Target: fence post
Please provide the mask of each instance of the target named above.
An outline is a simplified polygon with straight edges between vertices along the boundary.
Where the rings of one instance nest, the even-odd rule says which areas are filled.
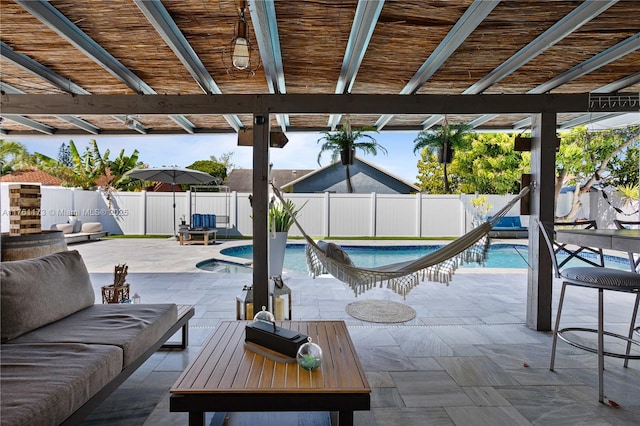
[[[328,191],[324,192],[324,210],[325,222],[324,220],[325,237],[328,238],[330,237],[330,230],[331,232],[330,225],[330,194]]]
[[[419,192],[415,194],[416,196],[416,221],[415,236],[418,237],[422,237],[422,193]]]
[[[239,234],[238,223],[238,195],[237,191],[233,191],[230,195],[229,206],[229,223],[226,225],[232,229],[235,229]]]
[[[141,196],[142,210],[141,218],[142,224],[141,222],[142,228],[142,235],[147,235],[147,191],[145,190],[140,191]]]
[[[370,195],[371,216],[370,221],[371,219],[370,230],[370,235],[371,237],[375,237],[377,235],[376,231],[377,223],[376,225],[377,215],[377,196],[375,192],[372,192]]]

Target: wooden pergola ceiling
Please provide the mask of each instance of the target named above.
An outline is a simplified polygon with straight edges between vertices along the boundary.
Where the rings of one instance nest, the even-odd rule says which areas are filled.
[[[124,0],[22,1],[1,0],[0,79],[4,108],[0,130],[5,134],[139,134],[236,132],[252,127],[252,113],[227,108],[208,115],[206,108],[191,113],[177,109],[166,114],[120,111],[91,114],[91,108],[66,114],[34,104],[34,113],[6,113],[15,95],[85,95],[103,99],[102,95],[210,95],[327,95],[308,97],[323,111],[322,104],[349,98],[328,95],[389,95],[385,113],[351,113],[351,124],[375,126],[380,130],[418,130],[440,124],[444,117],[436,104],[417,112],[403,107],[403,97],[425,95],[465,95],[470,100],[479,95],[509,95],[636,94],[640,93],[640,1],[536,1],[442,0],[248,1],[247,20],[262,63],[253,77],[230,76],[221,57],[229,46],[238,17],[236,0]],[[490,114],[474,113],[461,114],[462,108],[448,108],[447,121],[469,123],[478,130],[525,130],[531,125],[530,117],[519,104]],[[331,113],[279,112],[272,116],[272,127],[286,132],[333,129],[345,120],[334,106]],[[558,128],[568,128],[620,114],[619,108],[592,110],[585,101],[583,112],[571,107],[558,116]],[[456,96],[459,106],[467,98]],[[440,102],[439,96],[425,98]],[[637,105],[626,111],[640,111]]]

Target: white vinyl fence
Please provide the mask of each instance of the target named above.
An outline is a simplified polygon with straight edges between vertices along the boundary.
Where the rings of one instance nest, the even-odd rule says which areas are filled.
[[[334,193],[306,194],[284,194],[299,207],[304,205],[297,218],[308,235],[327,238],[363,236],[376,237],[458,237],[469,230],[474,213],[471,201],[477,195],[381,194],[338,194]],[[50,229],[55,223],[67,223],[70,212],[75,211],[82,222],[100,222],[109,234],[144,235],[172,235],[174,226],[173,201],[172,193],[136,192],[115,192],[108,197],[100,191],[88,191],[58,187],[42,186],[41,216],[43,229]],[[177,224],[183,216],[188,224],[192,213],[211,214],[228,217],[228,223],[218,223],[218,236],[250,236],[252,232],[251,206],[248,193],[228,193],[180,192],[175,195]],[[598,192],[585,195],[579,218],[596,218],[601,228],[613,227],[612,220],[618,216],[614,210]],[[1,224],[2,233],[9,230],[9,209],[8,184],[2,183],[0,192]],[[508,202],[513,196],[489,195],[490,215]],[[570,206],[571,194],[562,194],[557,207],[558,214],[566,214]],[[507,215],[519,216],[519,203]],[[294,225],[290,232],[290,236],[300,236],[299,230]],[[614,206],[621,206],[620,200],[610,196],[609,199]],[[528,216],[521,216],[523,226],[528,225]],[[637,216],[626,219],[637,221]]]

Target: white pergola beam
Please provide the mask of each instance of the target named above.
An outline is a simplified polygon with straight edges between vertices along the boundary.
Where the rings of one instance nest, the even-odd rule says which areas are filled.
[[[220,94],[222,93],[217,84],[172,18],[162,3],[158,1],[154,2],[150,1],[135,0],[136,4],[166,43],[172,50],[204,92],[208,94]],[[239,131],[243,126],[239,118],[235,115],[225,115],[225,119],[235,131]],[[189,128],[188,124],[179,118],[173,117],[171,118],[190,133],[193,133],[193,127]]]
[[[275,5],[273,0],[263,0],[259,1],[250,1],[249,7],[255,35],[259,49],[267,83],[270,93],[275,94],[286,94],[286,89],[283,64],[279,39],[279,35],[275,9]],[[282,131],[285,132],[290,123],[288,115],[284,114],[277,114],[276,117],[277,122]]]
[[[60,115],[56,117],[63,120],[77,127],[84,130],[89,133],[94,134],[100,134],[101,129],[86,121],[70,115]],[[38,123],[25,117],[22,117],[22,124],[29,123],[29,127],[47,134],[53,134],[54,129],[41,123]],[[25,92],[10,85],[10,84],[0,81],[0,88],[4,93],[17,94],[26,94]],[[17,121],[14,115],[13,121]]]
[[[373,33],[384,4],[384,0],[359,0],[346,49],[344,55],[340,74],[336,86],[335,93],[338,94],[350,93]],[[328,121],[328,127],[334,131],[341,119],[341,114],[331,114]]]
[[[48,135],[52,135],[55,133],[55,129],[51,127],[22,115],[14,114],[7,114],[3,112],[2,117],[20,124],[24,126],[32,129],[38,132],[43,133]]]
[[[482,92],[486,89],[509,75],[536,57],[597,16],[618,2],[618,0],[612,0],[608,1],[585,1],[527,45],[484,77],[464,91],[463,94],[477,94]]]
[[[467,38],[484,20],[489,14],[499,3],[499,1],[493,0],[475,0],[469,7],[433,52],[407,84],[400,92],[401,95],[415,94],[420,87],[436,72]],[[374,125],[380,130],[392,119],[393,115],[389,114],[381,116]]]
[[[91,38],[47,1],[38,0],[15,0],[19,5],[70,43],[102,67],[116,78],[138,93],[143,94],[157,94],[154,90],[95,41]],[[188,133],[194,133],[195,126],[184,117],[169,117]]]
[[[546,93],[566,83],[583,76],[608,64],[623,56],[640,49],[640,33],[637,33],[587,60],[581,63],[527,92],[527,94],[541,94]],[[528,118],[515,123],[513,128],[520,128],[529,126],[532,120]],[[484,116],[474,120],[476,126],[484,123],[494,118],[490,116]]]

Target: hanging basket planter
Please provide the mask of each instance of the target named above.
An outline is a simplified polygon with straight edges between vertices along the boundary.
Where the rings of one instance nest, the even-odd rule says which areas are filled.
[[[442,164],[448,164],[452,162],[454,154],[454,150],[449,146],[445,147],[447,148],[442,147],[437,149],[438,159],[439,163]]]
[[[341,164],[344,165],[353,165],[355,154],[355,148],[351,148],[353,149],[343,149],[340,154],[341,158]]]

